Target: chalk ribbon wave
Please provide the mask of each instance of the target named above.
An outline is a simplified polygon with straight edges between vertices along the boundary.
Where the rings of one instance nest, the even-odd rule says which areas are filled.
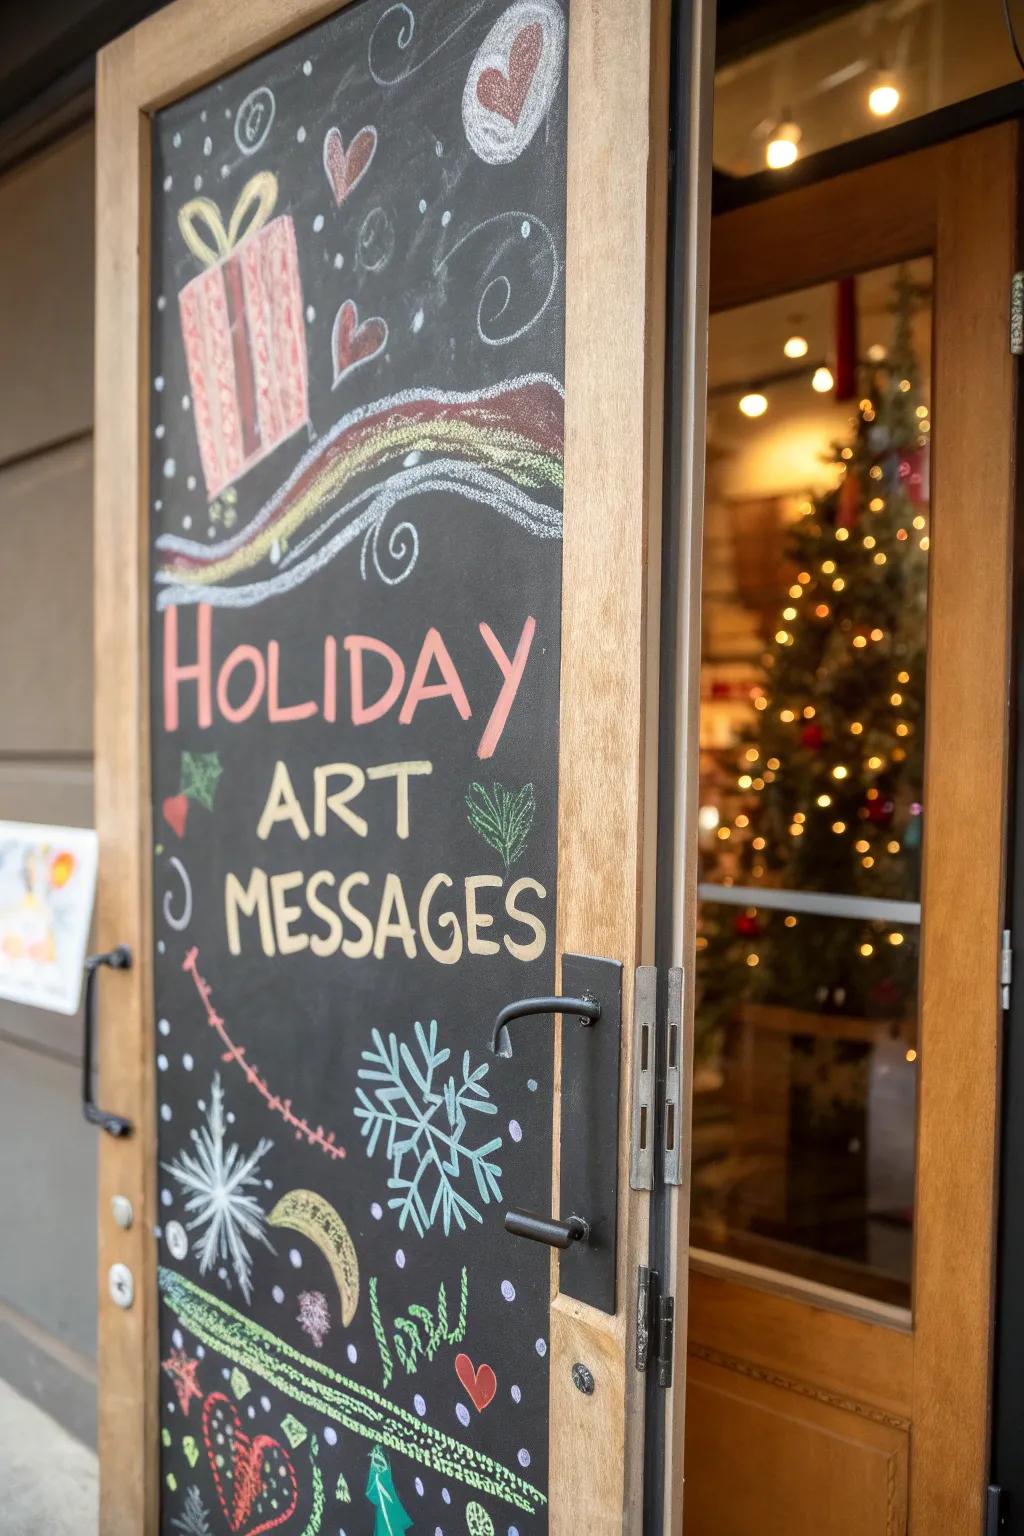
[[[212,545],[167,534],[157,539],[159,607],[197,601],[222,606],[249,606],[302,583],[358,537],[363,536],[362,572],[371,560],[380,578],[392,584],[403,579],[415,565],[419,545],[417,529],[408,521],[396,525],[386,537],[383,564],[379,538],[393,508],[428,492],[444,491],[493,508],[536,537],[561,538],[562,522],[564,400],[561,386],[552,376],[531,373],[487,389],[461,393],[423,390],[401,392],[347,414],[307,452],[288,479],[241,531]],[[267,566],[270,572],[245,581]]]

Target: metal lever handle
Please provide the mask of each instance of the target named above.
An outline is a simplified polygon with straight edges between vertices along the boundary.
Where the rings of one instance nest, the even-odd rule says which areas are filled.
[[[129,1136],[133,1128],[130,1120],[103,1110],[96,1104],[92,1096],[92,1059],[95,1018],[95,994],[97,973],[101,967],[108,966],[113,969],[129,969],[132,962],[130,949],[122,945],[109,952],[93,955],[86,960],[85,975],[82,1105],[85,1119],[115,1137]]]
[[[575,1241],[588,1241],[590,1228],[588,1223],[580,1217],[571,1216],[564,1220],[517,1209],[512,1209],[506,1212],[504,1220],[505,1230],[512,1235],[537,1241],[562,1250],[569,1248]]]
[[[592,997],[549,996],[524,999],[508,1004],[500,1010],[495,1021],[491,1044],[492,1054],[508,1057],[512,1056],[511,1043],[507,1031],[508,1024],[517,1018],[547,1014],[563,1014],[576,1016],[582,1025],[591,1025],[601,1018],[601,1003]],[[503,1031],[505,1044],[501,1044]]]

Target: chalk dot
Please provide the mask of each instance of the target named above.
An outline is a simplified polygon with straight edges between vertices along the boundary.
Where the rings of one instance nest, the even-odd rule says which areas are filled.
[[[414,1408],[417,1414],[422,1418],[426,1413],[426,1404],[422,1395],[416,1394],[413,1401]]]
[[[358,1352],[356,1347],[353,1343],[348,1343],[346,1352],[349,1362],[354,1365],[358,1359]]]
[[[173,1201],[173,1195],[169,1190],[165,1189],[161,1191],[160,1197],[161,1203],[164,1207],[169,1207]]]
[[[190,1072],[193,1070],[194,1060],[191,1054],[187,1052],[183,1054],[182,1063],[183,1069]]]
[[[530,1453],[525,1448],[521,1448],[517,1454],[517,1460],[524,1469],[529,1467],[531,1460]]]
[[[223,1367],[221,1372],[222,1376],[225,1380],[229,1380],[230,1376],[230,1367]]]
[[[163,1104],[165,1105],[161,1105],[160,1112],[161,1117],[165,1122],[169,1122],[172,1118],[172,1112],[169,1105]]]
[[[507,1536],[519,1536],[518,1528],[514,1526],[509,1526]]]
[[[316,312],[314,306],[308,305],[306,309],[306,316],[307,322],[312,323],[316,317]]]
[[[443,154],[443,143],[438,139],[435,143],[435,154],[439,159]]]
[[[230,119],[232,114],[231,107],[225,107],[224,114],[225,118]]]
[[[157,297],[156,304],[158,310],[162,311],[166,309],[166,296],[162,294]]]
[[[517,1384],[513,1384],[510,1389],[510,1394],[513,1401],[517,1404],[521,1403],[522,1394],[521,1389]]]
[[[538,1085],[537,1080],[530,1078],[527,1082],[527,1087],[529,1092],[533,1093],[537,1091]]]
[[[501,1281],[501,1293],[506,1302],[512,1302],[516,1296],[516,1291],[514,1285],[507,1278]]]
[[[173,146],[176,148],[181,146],[182,137],[180,132],[176,132],[173,136],[172,141]]]
[[[524,220],[521,226],[521,234],[524,239],[529,238],[531,231],[531,225],[528,220]]]
[[[173,177],[169,174],[163,179],[163,191],[168,192],[172,189],[173,183]]]
[[[324,228],[324,216],[319,214],[314,218],[312,227],[315,233],[319,233]]]
[[[196,1356],[201,1359],[205,1357],[206,1352],[204,1346],[198,1343],[195,1348]]]
[[[182,518],[182,526],[186,531],[192,528],[192,520],[191,516],[187,515]]]
[[[165,381],[163,376],[157,376],[154,380],[154,388],[157,393],[162,392],[165,386]]]
[[[519,1122],[512,1119],[509,1123],[509,1134],[514,1142],[519,1143],[522,1139],[523,1132]]]
[[[163,438],[165,434],[165,426],[161,423],[156,426],[154,430],[154,435],[158,440]]]
[[[418,207],[421,215],[426,213],[427,207],[427,203],[425,199],[420,199]]]
[[[337,1444],[337,1431],[331,1426],[326,1426],[323,1431],[323,1437],[326,1444],[333,1446]]]
[[[442,215],[441,221],[442,227],[447,227],[451,221],[451,214],[450,210],[445,210]]]
[[[206,1113],[206,1103],[204,1099],[201,1098],[197,1100],[197,1106],[200,1112]],[[198,1139],[198,1131],[193,1130],[191,1134],[193,1140]]]
[[[203,145],[203,154],[208,157],[212,152],[212,139],[208,136],[204,138]]]
[[[189,394],[182,395],[181,404],[182,410],[186,412],[190,410],[191,403]]]
[[[184,1338],[180,1329],[174,1329],[172,1333],[172,1343],[175,1348],[181,1349],[184,1345]]]
[[[447,1504],[451,1504],[451,1496],[449,1490],[445,1487],[441,1490],[443,1501]]]
[[[217,1270],[218,1277],[223,1280],[228,1280],[228,1273],[226,1267],[222,1266]]]
[[[162,511],[163,507],[163,503],[161,499],[157,499],[154,503],[154,511],[158,513]]]
[[[173,458],[169,458],[164,461],[163,470],[164,477],[168,479],[173,478],[176,472],[176,463]]]
[[[269,1413],[272,1405],[269,1397],[264,1393],[260,1398],[260,1405],[264,1412]]]
[[[205,123],[208,115],[206,109],[203,109],[200,114],[200,120]]]
[[[411,329],[414,334],[418,333],[421,329],[424,323],[424,311],[420,308],[414,315],[411,324]]]
[[[269,1179],[265,1179],[263,1182],[265,1188],[269,1190],[273,1188],[273,1180]]]
[[[418,1496],[423,1497],[424,1493],[424,1485],[422,1480],[418,1475],[414,1481],[414,1486]]]
[[[198,173],[193,180],[193,185],[195,190],[198,191],[202,188],[203,182],[203,177]]]
[[[381,1206],[378,1202],[373,1202],[370,1208],[371,1216],[376,1220],[380,1221],[383,1215],[383,1210]]]
[[[189,490],[194,490],[196,487],[196,477],[190,474],[186,480],[186,485]]]
[[[456,1405],[456,1416],[461,1424],[465,1427],[469,1427],[470,1419],[469,1409],[461,1402]]]
[[[160,1071],[166,1071],[169,1065],[167,1056],[163,1054],[159,1054],[157,1057],[157,1066]]]
[[[209,526],[207,532],[208,538],[212,539],[216,537],[217,529],[213,526]]]
[[[405,1267],[406,1259],[404,1250],[398,1249],[395,1254],[395,1261],[397,1266],[401,1269]]]
[[[276,1285],[272,1288],[271,1294],[274,1301],[279,1305],[283,1303],[285,1298],[283,1289],[280,1286]]]
[[[289,1259],[293,1267],[297,1269],[302,1267],[302,1258],[297,1249],[293,1248],[289,1250]]]
[[[302,67],[304,75],[309,76],[311,75],[313,66],[311,61],[307,59],[303,63]]]
[[[161,940],[158,940],[157,945],[157,950],[160,955],[164,954],[166,949],[165,941]]]
[[[222,179],[226,179],[230,174],[230,167],[227,165],[222,165],[220,169],[220,174]]]
[[[538,1338],[535,1343],[535,1348],[538,1355],[543,1358],[547,1352],[547,1342],[542,1338]]]
[[[305,142],[306,136],[306,130],[304,126],[300,126],[297,131],[296,138],[299,143]]]
[[[254,1420],[256,1416],[256,1411],[254,1406],[250,1405],[247,1410],[248,1417],[252,1420]]]
[[[344,256],[340,253],[335,253],[333,265],[339,271],[344,265]]]

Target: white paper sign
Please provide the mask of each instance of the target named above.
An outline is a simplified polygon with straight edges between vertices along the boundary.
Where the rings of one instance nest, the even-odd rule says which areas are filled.
[[[97,839],[94,830],[0,821],[0,997],[69,1015],[77,1012],[94,899],[97,868]]]

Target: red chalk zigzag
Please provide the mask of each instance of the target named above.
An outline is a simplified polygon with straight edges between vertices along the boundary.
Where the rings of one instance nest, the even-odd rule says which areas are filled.
[[[347,1156],[345,1147],[336,1143],[333,1131],[326,1133],[321,1125],[313,1129],[304,1118],[300,1118],[293,1112],[290,1100],[283,1100],[273,1093],[256,1068],[247,1061],[245,1047],[236,1045],[229,1035],[224,1021],[212,1006],[211,988],[198,971],[198,949],[194,945],[187,954],[181,968],[191,976],[204,1006],[209,1024],[219,1036],[225,1047],[222,1059],[239,1065],[248,1083],[255,1088],[273,1112],[278,1114],[295,1132],[297,1140],[304,1137],[309,1144],[317,1147],[334,1160]]]

